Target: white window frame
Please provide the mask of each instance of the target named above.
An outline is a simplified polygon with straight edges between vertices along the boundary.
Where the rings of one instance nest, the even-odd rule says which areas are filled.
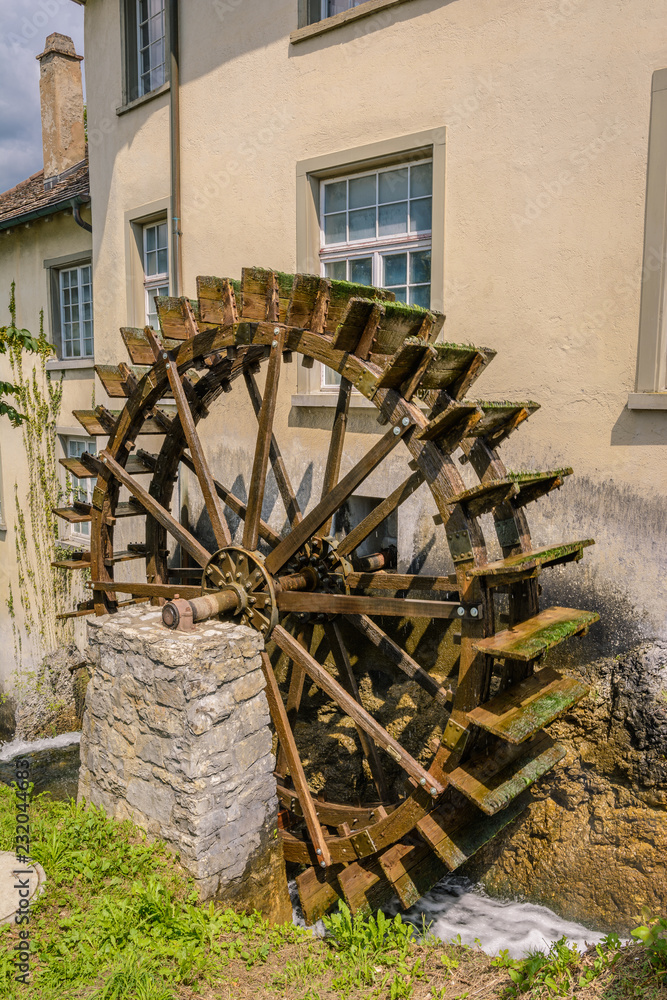
[[[150,326],[150,316],[156,316],[156,329],[158,329],[157,316],[154,304],[154,297],[161,294],[169,295],[169,242],[168,223],[167,218],[163,218],[144,223],[142,227],[142,259],[144,294],[145,323]],[[159,247],[156,240],[156,253],[164,249],[167,259],[167,271],[151,275],[147,275],[147,257],[149,252],[147,247],[148,231],[152,229],[159,231],[159,226],[164,226],[166,233],[166,242],[163,247]]]
[[[67,478],[69,482],[67,501],[71,503],[75,500],[86,503],[92,503],[92,499],[95,482],[95,478],[85,479],[80,479],[67,472]],[[96,439],[72,435],[63,436],[63,449],[67,458],[79,458],[82,451],[87,451],[93,454],[97,453]],[[65,540],[78,544],[84,543],[90,544],[91,533],[90,528],[91,522],[69,523]],[[84,446],[77,454],[73,454],[71,448],[75,444]]]
[[[319,217],[320,225],[320,272],[324,277],[327,263],[372,257],[371,286],[383,287],[383,258],[393,254],[432,250],[432,229],[420,231],[384,236],[378,235],[377,209],[379,205],[379,180],[380,174],[402,168],[410,168],[428,163],[433,164],[432,155],[368,170],[360,170],[343,175],[320,179]],[[344,182],[348,183],[348,193],[346,201],[347,226],[346,231],[349,236],[349,181],[376,175],[376,237],[360,240],[347,240],[337,243],[325,243],[325,189],[328,182]],[[336,391],[340,380],[325,366],[320,364],[319,386],[321,391],[330,393]],[[415,199],[410,198],[408,186],[408,196],[403,199],[397,199],[397,203],[407,202],[408,226],[410,217],[410,202]],[[407,291],[410,287],[409,261],[407,265],[406,283]],[[433,207],[433,184],[429,195]]]
[[[155,42],[151,43],[149,38],[148,46],[142,46],[142,26],[154,19],[156,15],[150,15],[150,0],[147,0],[149,14],[146,20],[141,20],[141,0],[134,0],[136,20],[135,22],[136,30],[137,74],[139,96],[144,96],[161,87],[167,81],[167,53],[166,49],[167,29],[167,5],[166,0],[161,0],[162,4],[161,12],[163,33],[158,40],[162,42],[162,61],[153,65],[150,56],[152,46]],[[148,70],[144,72],[142,62],[142,54],[147,50],[149,55]],[[148,75],[148,81],[147,86],[143,78]]]
[[[329,4],[330,0],[320,0],[320,20],[325,20],[338,14],[343,13],[360,5],[366,1],[364,0],[347,0],[347,7],[342,11],[338,11],[333,14],[329,14]],[[314,24],[319,22],[310,22]]]
[[[628,394],[629,409],[667,409],[667,68],[653,73],[648,155],[643,264],[642,273],[636,391]]]
[[[66,360],[73,360],[93,358],[94,354],[93,285],[92,264],[88,262],[64,267],[58,270],[58,306],[60,322],[60,339],[62,358]],[[79,336],[78,341],[79,353],[68,353],[68,344],[74,345],[75,341],[67,338],[67,327],[73,322],[66,320],[66,305],[64,299],[64,275],[76,273],[77,279],[77,290],[79,317]],[[83,287],[90,287],[90,321],[83,321],[82,314],[84,304],[83,297]],[[90,282],[83,282],[82,273],[85,268],[90,272]],[[86,337],[83,330],[84,322],[90,322],[90,336]],[[86,351],[86,341],[90,341],[90,351]],[[73,308],[70,302],[69,309]]]

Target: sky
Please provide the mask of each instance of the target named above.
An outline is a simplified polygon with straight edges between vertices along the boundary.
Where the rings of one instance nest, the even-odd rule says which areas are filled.
[[[46,37],[55,31],[72,37],[77,53],[83,56],[83,7],[71,0],[0,0],[0,192],[4,192],[41,169],[43,165],[39,87],[39,65],[35,57],[43,51]]]

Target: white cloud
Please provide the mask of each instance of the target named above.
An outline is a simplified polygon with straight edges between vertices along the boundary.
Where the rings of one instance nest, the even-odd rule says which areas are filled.
[[[43,50],[46,37],[55,31],[72,37],[77,53],[83,54],[83,7],[69,0],[3,0],[0,6],[0,193],[41,169],[43,165],[39,92],[39,66],[35,57]]]

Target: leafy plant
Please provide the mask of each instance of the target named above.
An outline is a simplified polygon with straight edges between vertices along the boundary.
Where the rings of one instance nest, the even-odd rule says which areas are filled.
[[[10,323],[5,326],[0,326],[0,354],[6,354],[9,349],[13,354],[26,352],[36,354],[46,351],[51,354],[51,349],[44,338],[36,339],[27,329],[19,329],[16,324],[16,314],[15,281],[11,285],[11,292],[9,308],[10,316]],[[29,418],[24,414],[19,412],[13,404],[6,397],[19,395],[19,387],[10,382],[0,381],[0,416],[8,416],[13,426],[18,426]]]
[[[651,917],[644,913],[645,923],[631,931],[632,936],[636,938],[645,948],[651,964],[658,973],[667,973],[667,918]],[[663,979],[667,984],[667,974]]]
[[[514,997],[532,990],[531,996],[570,996],[575,985],[582,989],[614,964],[620,948],[620,941],[617,935],[611,933],[596,948],[597,957],[591,966],[584,966],[576,944],[569,945],[565,936],[552,944],[547,953],[538,950],[530,952],[526,958],[512,959],[507,950],[503,950],[491,963],[495,967],[507,969],[513,984],[505,989],[505,997]]]
[[[413,938],[414,930],[412,925],[402,920],[398,913],[393,919],[387,918],[381,910],[375,915],[365,916],[358,911],[353,917],[346,904],[340,902],[338,912],[323,918],[325,927],[338,948],[343,951],[371,953],[375,955],[396,950],[405,955]]]

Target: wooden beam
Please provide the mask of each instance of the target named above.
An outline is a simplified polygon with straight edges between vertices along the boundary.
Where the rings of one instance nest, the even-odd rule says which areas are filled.
[[[374,741],[380,746],[433,797],[441,795],[445,788],[436,780],[360,705],[345,690],[281,625],[276,625],[272,633],[273,641],[294,661],[300,663],[308,674],[319,687],[332,698],[342,711],[359,724]]]
[[[276,481],[289,520],[292,527],[301,522],[302,516],[296,495],[291,484],[283,458],[274,435],[271,435],[269,456]],[[253,375],[249,370],[244,369],[243,373],[249,395],[256,415],[259,420],[262,404],[262,398]]]
[[[322,867],[328,867],[331,863],[331,858],[309,789],[303,768],[271,663],[267,653],[261,652],[262,668],[266,683],[266,693],[273,722],[279,739],[286,756],[290,773],[303,813],[307,828],[313,843],[313,847]],[[293,640],[299,649],[298,643]]]
[[[408,590],[425,590],[439,592],[455,592],[459,590],[456,575],[438,577],[416,574],[403,574],[379,571],[377,572],[352,572],[345,578],[349,587],[367,590],[391,591]]]
[[[121,582],[115,581],[90,581],[85,585],[89,589],[120,593],[129,593],[138,597],[153,598],[163,598],[169,600],[179,597],[185,600],[190,600],[202,596],[202,586],[178,585]]]
[[[219,548],[231,545],[231,536],[220,500],[213,484],[213,478],[198,436],[194,419],[175,361],[164,350],[162,354],[168,377],[176,403],[180,420],[195,466],[197,476],[216,541]]]
[[[211,554],[156,500],[131,475],[127,474],[120,464],[114,459],[110,452],[103,450],[99,457],[105,468],[112,472],[116,479],[130,491],[142,505],[179,543],[202,567],[208,562]]]
[[[444,705],[452,701],[453,695],[451,690],[443,687],[426,671],[366,615],[346,615],[346,620],[363,635],[392,663],[408,676],[415,681],[434,698]]]
[[[398,617],[419,617],[443,619],[458,618],[459,601],[434,601],[381,597],[377,597],[292,591],[279,591],[276,596],[278,607],[285,612],[306,612],[332,614],[369,615],[386,615]]]
[[[352,383],[342,377],[340,385],[324,476],[321,497],[325,498],[338,482],[348,420],[348,415]],[[322,526],[323,534],[328,535],[331,529],[331,517]]]
[[[370,514],[351,530],[338,545],[337,550],[338,554],[345,556],[349,554],[363,542],[379,525],[388,516],[413,493],[424,481],[424,474],[420,469],[413,473],[395,490],[384,500],[373,509]]]
[[[361,700],[357,682],[338,623],[334,621],[324,625],[325,634],[330,645],[336,666],[343,684],[355,700],[361,705]],[[381,802],[386,803],[390,801],[388,788],[380,759],[375,744],[369,739],[361,726],[355,723],[363,753],[366,758]]]
[[[308,539],[318,531],[353,492],[385,458],[413,425],[409,422],[405,425],[401,422],[387,432],[334,488],[290,533],[267,558],[266,567],[269,572],[275,574]]]
[[[259,525],[263,503],[275,412],[285,336],[284,330],[278,328],[271,346],[267,370],[265,391],[258,417],[258,434],[250,482],[246,518],[245,518],[242,545],[248,550],[253,551],[257,549],[259,534]],[[275,319],[273,312],[278,310],[278,290],[274,275],[270,287],[271,297],[266,309],[273,314],[268,318]]]
[[[247,506],[240,500],[229,490],[221,484],[218,480],[214,479],[213,483],[218,495],[229,508],[241,519],[245,521]],[[278,545],[282,538],[262,520],[260,520],[258,529],[259,535],[272,546]],[[190,455],[186,451],[181,455],[181,460],[184,465],[196,474],[195,465]]]

